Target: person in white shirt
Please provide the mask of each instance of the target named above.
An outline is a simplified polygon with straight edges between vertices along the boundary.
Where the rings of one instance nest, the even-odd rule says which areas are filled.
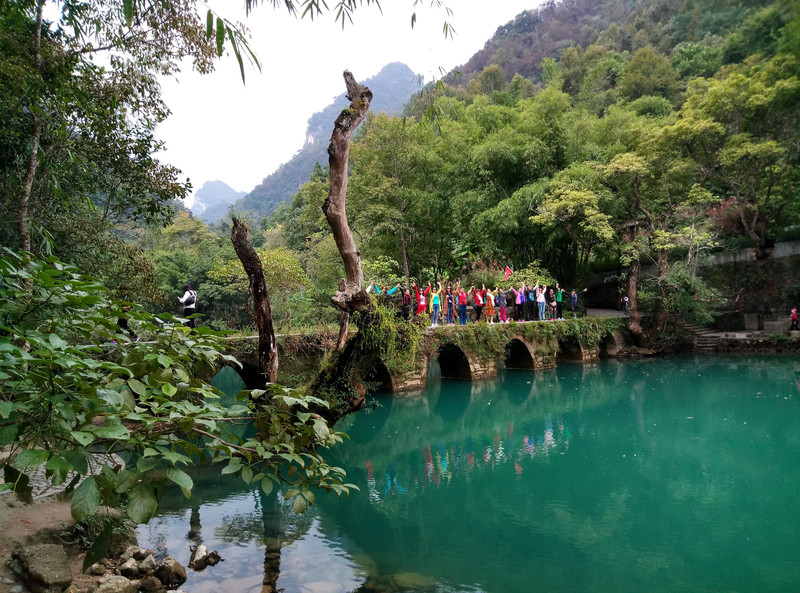
[[[183,287],[184,292],[183,296],[177,298],[184,307],[184,318],[194,314],[196,310],[196,291],[192,290],[191,285],[187,282]],[[187,326],[193,329],[195,326],[194,319],[189,319]]]

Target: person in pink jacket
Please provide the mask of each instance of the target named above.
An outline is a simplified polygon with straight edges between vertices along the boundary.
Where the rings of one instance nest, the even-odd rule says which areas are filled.
[[[520,287],[519,291],[512,287],[509,289],[514,293],[515,297],[514,301],[515,309],[515,315],[516,321],[520,322],[524,322],[525,291],[525,284],[523,283]]]

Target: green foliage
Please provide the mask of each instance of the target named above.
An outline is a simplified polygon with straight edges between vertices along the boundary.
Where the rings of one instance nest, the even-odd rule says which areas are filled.
[[[308,406],[325,404],[276,386],[266,392],[240,393],[242,404],[226,409],[217,404],[219,393],[204,380],[222,360],[236,361],[222,352],[222,335],[202,327],[191,333],[170,315],[153,316],[127,303],[111,300],[106,289],[97,281],[80,275],[77,270],[53,257],[43,260],[6,251],[0,262],[0,442],[10,450],[12,467],[23,473],[44,463],[52,485],[66,484],[70,470],[86,477],[79,485],[72,479],[67,488],[72,494],[72,514],[79,521],[94,515],[102,505],[123,506],[131,520],[144,523],[155,514],[166,482],[173,482],[189,497],[193,482],[181,467],[208,460],[224,464],[223,473],[238,473],[248,483],[258,480],[266,490],[279,481],[293,483],[308,504],[314,501],[307,490],[312,487],[343,493],[351,486],[342,483],[343,471],[326,465],[315,446],[331,446],[343,436],[328,429],[322,420],[307,413]],[[261,438],[242,441],[232,429],[232,423],[251,419],[262,429]],[[96,452],[129,454],[127,466],[92,455]],[[116,323],[123,316],[142,340],[137,342]],[[15,482],[5,482],[4,489],[14,488]]]
[[[396,307],[387,307],[379,304],[371,314],[370,323],[364,323],[358,317],[355,321],[359,328],[359,348],[366,356],[367,364],[376,357],[384,362],[390,373],[398,375],[413,369],[421,352],[421,342],[424,330],[430,320],[423,316],[414,316],[410,322],[404,320],[399,316]]]

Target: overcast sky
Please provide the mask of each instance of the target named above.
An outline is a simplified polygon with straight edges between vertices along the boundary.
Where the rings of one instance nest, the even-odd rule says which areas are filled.
[[[293,18],[285,10],[273,9],[269,1],[256,8],[248,17],[234,8],[234,2],[215,2],[216,11],[230,20],[242,20],[252,33],[251,45],[263,65],[261,72],[246,63],[246,82],[243,86],[235,57],[224,55],[213,74],[201,76],[188,69],[162,83],[165,101],[174,114],[158,128],[158,136],[166,142],[166,150],[159,158],[180,168],[191,181],[195,192],[207,180],[221,180],[238,191],[248,192],[302,147],[308,118],[331,103],[334,97],[345,91],[341,72],[348,68],[359,81],[375,75],[389,62],[403,62],[427,81],[440,77],[440,67],[447,71],[466,62],[491,37],[499,25],[505,24],[525,9],[534,8],[540,0],[444,0],[454,14],[450,17],[424,0],[414,9],[412,0],[382,0],[382,14],[374,5],[360,7],[343,30],[330,14],[316,20]],[[443,37],[442,26],[448,20],[456,31],[453,39]],[[409,25],[415,9],[418,17],[414,29]]]

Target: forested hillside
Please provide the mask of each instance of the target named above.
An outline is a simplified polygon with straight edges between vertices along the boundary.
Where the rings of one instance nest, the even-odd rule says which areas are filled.
[[[191,209],[192,213],[208,224],[214,223],[227,214],[229,209],[232,204],[246,195],[245,192],[238,192],[223,182],[218,181],[208,181],[195,193],[194,202]]]
[[[256,219],[270,214],[282,203],[288,201],[301,185],[308,181],[316,162],[327,163],[327,146],[336,116],[348,104],[344,92],[320,112],[313,114],[308,121],[305,144],[293,157],[268,176],[246,196],[237,206],[242,210],[252,212]],[[411,95],[419,90],[420,85],[419,78],[405,64],[391,63],[386,66],[376,75],[363,82],[372,89],[375,97],[371,107],[375,113],[382,111],[390,115],[398,115]]]
[[[797,3],[769,2],[749,6],[712,0],[676,3],[642,2],[557,3],[520,16],[501,31],[463,70],[501,55],[465,85],[426,88],[405,108],[418,121],[380,116],[370,118],[352,148],[348,203],[350,222],[365,260],[386,267],[380,278],[391,284],[408,276],[424,281],[447,277],[495,284],[503,267],[545,269],[567,285],[578,285],[594,269],[617,270],[619,289],[660,320],[670,311],[709,320],[710,305],[724,306],[726,295],[713,293],[704,283],[698,265],[708,251],[753,244],[764,254],[775,239],[796,235],[800,204],[797,198],[799,86]],[[290,206],[274,215],[271,228],[311,269],[336,267],[338,258],[320,208],[327,191],[323,172],[296,193]],[[316,276],[316,285],[332,292],[336,274]],[[656,276],[639,277],[640,266],[654,265]]]

